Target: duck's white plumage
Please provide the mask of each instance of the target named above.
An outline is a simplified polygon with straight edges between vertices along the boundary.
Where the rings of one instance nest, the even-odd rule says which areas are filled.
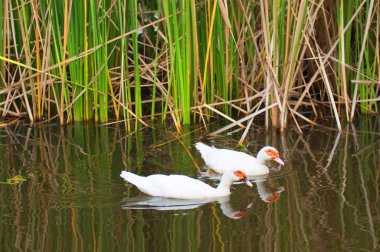
[[[213,147],[208,146],[200,142],[195,145],[208,167],[219,173],[223,173],[229,170],[238,169],[244,172],[249,176],[254,176],[261,175],[269,173],[269,169],[265,162],[273,160],[283,165],[283,161],[279,158],[279,154],[277,150],[273,147],[267,146],[261,149],[259,153],[256,158],[247,154],[243,152],[236,151],[227,149],[221,149]]]
[[[182,175],[168,175],[156,174],[145,177],[134,174],[130,172],[122,171],[123,172],[119,175],[128,182],[136,186],[143,193],[153,196],[183,199],[197,199],[208,198],[223,197],[230,194],[230,187],[234,181],[243,181],[248,185],[253,186],[247,179],[245,174],[239,171],[231,171],[224,174],[218,187],[214,188],[207,184],[199,180]]]

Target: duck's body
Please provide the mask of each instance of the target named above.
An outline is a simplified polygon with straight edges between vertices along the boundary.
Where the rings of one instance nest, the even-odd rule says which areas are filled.
[[[223,173],[226,171],[237,168],[245,172],[247,176],[254,176],[261,175],[269,173],[269,169],[266,164],[268,160],[273,160],[283,165],[283,161],[279,157],[279,153],[275,148],[268,146],[262,148],[256,158],[245,153],[232,150],[224,149],[220,149],[213,147],[208,146],[200,142],[195,145],[204,160],[206,165],[218,173]]]
[[[149,195],[153,196],[182,199],[191,199],[214,198],[228,196],[230,193],[230,187],[234,181],[243,181],[248,185],[253,186],[247,179],[245,174],[239,171],[231,171],[224,174],[218,187],[214,188],[203,182],[196,179],[181,175],[167,175],[157,174],[144,177],[128,172],[122,171],[120,176],[130,183],[134,185],[142,192]]]

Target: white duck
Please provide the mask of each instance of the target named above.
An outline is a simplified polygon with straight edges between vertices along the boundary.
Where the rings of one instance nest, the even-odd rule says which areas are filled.
[[[120,176],[128,182],[135,185],[139,190],[146,194],[153,196],[182,199],[191,199],[216,198],[231,195],[230,188],[233,182],[240,181],[244,181],[248,186],[252,187],[251,183],[247,178],[244,172],[237,170],[229,170],[223,174],[221,181],[217,188],[214,188],[207,184],[199,180],[182,175],[168,175],[156,174],[145,177],[134,174],[130,172],[122,171]]]
[[[261,175],[269,173],[269,169],[266,163],[271,160],[275,161],[280,164],[284,166],[284,162],[280,159],[278,150],[276,148],[268,146],[263,147],[259,152],[256,158],[245,153],[232,150],[224,149],[220,149],[213,147],[208,146],[200,142],[195,145],[207,165],[212,169],[218,173],[223,173],[226,171],[231,170],[231,167],[239,167],[240,170],[244,172],[249,176],[254,176]]]

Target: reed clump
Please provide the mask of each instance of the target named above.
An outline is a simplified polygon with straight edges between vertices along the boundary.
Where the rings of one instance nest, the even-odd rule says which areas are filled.
[[[347,121],[352,122],[357,114],[370,114],[378,112],[380,76],[380,51],[379,47],[380,19],[380,0],[329,1],[290,0],[230,1],[226,0],[188,1],[163,0],[153,1],[102,0],[98,1],[8,0],[0,2],[0,104],[1,120],[27,119],[31,124],[38,121],[58,119],[62,125],[74,121],[94,121],[104,123],[111,121],[123,121],[129,130],[147,123],[148,119],[172,119],[179,131],[183,125],[196,121],[206,122],[214,114],[232,122],[218,132],[237,126],[245,129],[243,137],[256,117],[263,114],[266,127],[273,126],[283,129],[292,121],[301,132],[300,121],[315,124],[319,117],[332,117],[336,122],[336,127],[341,131],[341,123]]]

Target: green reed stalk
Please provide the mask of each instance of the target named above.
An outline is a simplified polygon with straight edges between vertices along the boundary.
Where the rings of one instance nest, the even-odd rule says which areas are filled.
[[[192,71],[191,73],[190,71],[190,76],[192,76],[191,89],[191,93],[193,98],[195,98],[191,101],[193,106],[194,103],[195,105],[198,100],[198,93],[197,95],[198,87],[198,79],[200,76],[198,75],[199,59],[199,43],[197,27],[197,15],[195,1],[190,1],[190,9],[191,31],[191,42],[190,40],[189,44],[191,47],[190,54],[191,52],[190,59],[191,57],[190,63]]]
[[[215,84],[216,87],[215,94],[219,95],[223,100],[228,100],[227,78],[226,80],[225,76],[227,76],[226,69],[227,71],[226,62],[226,55],[227,51],[226,47],[226,41],[225,32],[223,23],[224,23],[219,10],[216,14],[215,27],[215,35],[214,39],[215,43],[213,44],[218,44],[220,48],[213,47],[214,53],[213,53],[215,61],[214,60],[215,66],[215,70],[218,74],[217,80]],[[222,105],[222,111],[228,115],[228,105]]]
[[[207,40],[207,29],[199,29],[198,33],[199,45],[199,68],[204,70],[205,66],[205,62],[206,61],[202,60],[206,58],[207,45],[202,42]],[[203,85],[207,85],[208,81],[202,79],[202,74],[200,77],[201,79],[200,84],[198,84],[200,90],[200,94],[201,95],[197,94],[197,100],[202,101],[206,95],[205,93],[205,89]],[[204,25],[206,25],[207,21],[206,8],[202,8],[198,11],[204,14],[199,16],[199,22]],[[207,76],[206,74],[206,78],[209,78],[208,74]]]
[[[168,62],[169,60],[170,69],[166,69],[169,71],[168,78],[168,84],[167,93],[168,93],[163,109],[163,116],[162,120],[166,120],[166,114],[167,110],[170,106],[170,104],[171,98],[169,94],[171,94],[173,87],[173,81],[175,74],[174,68],[175,58],[173,42],[172,27],[172,22],[170,21],[169,2],[167,1],[162,1],[162,8],[164,12],[165,21],[166,25],[166,33],[168,38],[169,50],[169,57]],[[176,103],[176,99],[174,99],[173,103],[175,107],[178,107]],[[174,111],[176,117],[178,118],[177,113],[177,111]]]
[[[193,22],[191,22],[191,13],[193,9],[191,7],[190,1],[183,1],[184,6],[179,5],[184,12],[182,15],[182,38],[183,50],[182,54],[184,59],[182,68],[183,76],[182,88],[181,89],[182,93],[180,96],[182,106],[183,120],[183,124],[190,124],[190,117],[191,119],[190,111],[191,103],[190,99],[191,95],[192,81],[195,78],[194,75],[191,62],[192,61],[191,56],[192,45],[191,42],[191,37],[193,36],[192,32],[192,28]]]
[[[369,29],[368,38],[366,42],[364,55],[365,59],[365,73],[366,77],[369,81],[369,85],[364,85],[364,93],[359,97],[362,99],[370,100],[369,101],[361,103],[362,111],[365,114],[370,113],[377,112],[377,106],[376,102],[372,101],[375,97],[375,85],[374,81],[377,77],[376,76],[376,71],[378,68],[378,62],[377,58],[378,54],[378,51],[375,51],[376,46],[379,42],[377,36],[375,26],[373,29]],[[367,3],[366,7],[367,19],[369,15],[373,15],[373,19],[376,16],[372,14],[370,3]],[[369,22],[373,23],[374,19]]]
[[[226,64],[228,67],[228,72],[226,69],[226,77],[227,81],[226,84],[228,88],[227,90],[228,96],[228,100],[232,100],[236,97],[239,97],[240,90],[239,89],[240,82],[239,78],[239,65],[238,63],[239,59],[239,55],[236,48],[236,38],[238,35],[239,25],[240,24],[236,23],[231,27],[231,31],[228,31],[230,35],[229,37],[228,46],[226,54]],[[239,10],[237,6],[230,4],[229,7],[229,12],[231,21],[236,18],[234,17],[239,17]],[[229,113],[230,115],[233,108],[229,107]]]
[[[132,130],[131,129],[130,120],[130,114],[127,110],[128,108],[128,103],[130,95],[130,87],[129,82],[127,78],[128,68],[128,58],[127,54],[128,50],[128,46],[127,42],[129,37],[125,37],[120,39],[120,83],[119,104],[118,109],[115,113],[119,114],[120,108],[120,103],[124,105],[127,109],[122,109],[123,113],[123,116],[125,120],[125,125],[128,131]],[[119,35],[126,33],[126,29],[127,25],[126,16],[124,13],[126,13],[126,9],[127,7],[125,2],[118,1],[118,14],[119,28],[120,32]]]
[[[89,28],[91,28],[90,32],[92,33],[92,44],[90,44],[92,47],[100,45],[104,45],[93,54],[92,64],[91,68],[93,72],[92,74],[95,90],[93,93],[94,112],[94,116],[95,121],[106,122],[108,121],[108,78],[107,55],[107,46],[104,46],[107,41],[107,20],[104,11],[106,8],[106,0],[102,1],[100,7],[98,3],[99,2],[89,1],[91,15]]]
[[[167,98],[164,109],[164,113],[166,113],[167,109],[170,105],[169,103],[172,97],[173,103],[174,115],[176,119],[178,126],[179,118],[180,120],[178,110],[179,106],[178,101],[178,86],[176,82],[178,81],[177,73],[178,66],[176,60],[177,60],[176,53],[176,46],[175,48],[176,43],[175,38],[173,40],[175,26],[174,27],[173,14],[171,10],[169,5],[169,1],[164,1],[163,6],[164,13],[165,17],[168,39],[169,47],[169,54],[170,70],[168,84],[168,94],[172,95],[171,97],[167,96]],[[175,9],[174,16],[176,16],[176,11]]]
[[[141,85],[140,76],[139,61],[138,57],[139,53],[138,46],[138,36],[136,31],[132,35],[133,49],[134,71],[134,92],[135,98],[134,96],[135,108],[135,113],[138,119],[142,116],[142,110]],[[131,25],[131,29],[135,31],[138,27],[137,22],[137,0],[131,0],[133,1],[129,1],[130,5],[130,9],[131,19],[130,18]],[[138,121],[136,119],[136,126],[138,125]]]
[[[358,32],[356,43],[358,48],[358,59],[356,77],[356,81],[359,81],[361,77],[368,78],[371,74],[371,68],[377,64],[376,60],[372,62],[375,57],[372,57],[378,52],[373,52],[370,45],[371,44],[371,31],[372,18],[376,15],[373,15],[373,10],[375,6],[375,1],[371,0],[365,4],[365,9],[364,14],[362,11],[358,16],[358,20],[365,20],[365,22],[356,22],[357,33]],[[358,82],[359,83],[355,83],[353,94],[353,100],[351,110],[350,120],[352,121],[354,116],[355,108],[356,103],[358,98],[366,99],[367,98],[372,98],[370,89],[373,84],[369,87]],[[368,103],[365,102],[360,104],[361,112],[366,113],[371,112],[371,108],[368,107]],[[378,36],[378,33],[374,36],[375,40]],[[359,94],[357,93],[359,88]]]
[[[211,7],[211,4],[209,0],[207,7],[207,16],[206,20],[207,26],[210,30],[209,33],[206,33],[207,43],[205,49],[206,51],[204,59],[203,73],[202,84],[201,82],[202,88],[202,96],[201,103],[207,102],[207,90],[206,86],[210,81],[210,89],[212,93],[213,88],[214,78],[212,78],[214,73],[213,71],[212,58],[212,51],[213,43],[212,45],[213,38],[213,34],[215,17],[217,6],[217,1],[214,1],[213,5]],[[212,99],[213,97],[209,98]]]
[[[278,66],[280,62],[280,51],[283,51],[281,47],[281,41],[283,42],[280,37],[281,35],[279,32],[284,25],[279,25],[282,21],[277,17],[280,15],[276,14],[281,12],[280,17],[284,18],[284,14],[280,11],[281,4],[277,1],[272,2],[272,20],[273,26],[272,36],[269,41],[280,41],[273,49],[269,49],[268,54],[272,57],[271,62],[272,60],[273,70],[277,78],[280,73]],[[278,122],[278,107],[274,107],[271,112],[271,120],[273,125],[277,128]],[[268,92],[270,95],[269,99],[266,104],[272,104],[276,102],[275,92],[276,92],[275,88],[272,86]],[[269,89],[269,85],[278,85],[273,81],[267,84]],[[271,74],[267,71],[267,78],[270,79]],[[267,127],[270,125],[267,121]],[[268,15],[269,17],[269,12]]]
[[[85,120],[89,120],[90,116],[89,97],[89,93],[88,89],[89,85],[89,61],[87,53],[89,44],[88,43],[88,30],[87,26],[88,18],[88,7],[87,0],[84,0],[83,5],[83,14],[85,22],[83,28],[82,26],[83,32],[83,37],[84,51],[86,54],[83,61],[84,65],[84,80],[83,78],[84,84],[84,93],[82,97],[80,98],[82,104],[78,104],[79,108],[78,107],[79,112],[77,113],[83,113],[83,118],[84,116]],[[82,110],[83,107],[83,112]]]
[[[85,34],[86,36],[87,32],[83,32],[87,29],[87,5],[84,5],[86,1],[83,2],[75,1],[70,2],[71,8],[69,7],[67,15],[69,20],[67,22],[67,38],[65,38],[67,41],[67,51],[68,57],[74,57],[84,51],[85,51],[85,41],[87,40],[78,34]],[[72,101],[74,102],[72,106],[73,116],[73,120],[78,121],[88,120],[89,118],[85,115],[84,111],[85,107],[85,101],[84,97],[87,92],[87,84],[83,87],[85,77],[83,76],[86,72],[84,68],[85,64],[88,60],[81,58],[69,63],[68,66],[70,77],[73,82],[82,84],[79,86],[72,87]],[[65,82],[65,86],[67,89],[67,85]],[[57,12],[61,11],[58,8]]]
[[[292,16],[287,13],[287,8],[290,8],[287,1],[274,1],[271,6],[268,1],[260,1],[261,24],[263,32],[265,51],[261,53],[265,55],[263,62],[269,65],[265,69],[265,83],[267,91],[265,102],[265,107],[275,103],[279,103],[278,96],[279,89],[286,87],[285,82],[289,81],[288,85],[295,85],[291,79],[284,79],[287,74],[291,74],[287,71],[294,71],[295,65],[295,62],[292,67],[290,63],[294,59],[289,59],[291,44],[297,45],[295,39],[291,37],[291,32],[295,32],[297,23]],[[279,106],[275,106],[269,111],[266,111],[265,126],[269,127],[269,113],[270,111],[271,120],[273,126],[277,128],[280,124],[280,118],[285,112],[283,108],[280,112]],[[287,102],[285,98],[282,102]],[[298,28],[302,30],[302,27]],[[302,39],[300,36],[298,39]],[[282,87],[278,85],[283,85]]]
[[[345,105],[346,117],[349,121],[349,103],[348,90],[349,84],[348,82],[351,78],[352,72],[347,69],[346,64],[351,64],[351,47],[352,47],[351,43],[352,25],[347,29],[345,33],[343,33],[343,29],[347,24],[353,14],[355,4],[348,4],[344,1],[340,1],[339,7],[339,17],[338,21],[339,37],[339,45],[338,55],[340,66],[338,69],[338,76],[339,82],[337,86],[337,90],[339,99],[343,98]]]
[[[34,25],[35,45],[35,51],[34,56],[35,54],[36,68],[38,70],[40,70],[41,66],[40,47],[40,35],[39,20],[38,9],[37,7],[38,3],[34,0],[31,4],[31,13],[31,17],[32,15],[35,21]],[[41,76],[37,73],[36,79],[37,89],[36,114],[37,120],[40,121],[42,116],[41,113],[42,100],[41,87]]]
[[[49,10],[49,16],[51,20],[52,25],[51,26],[52,41],[51,48],[51,62],[58,63],[65,61],[66,57],[67,43],[67,35],[65,32],[67,28],[67,25],[65,25],[65,17],[69,16],[68,9],[68,0],[64,3],[60,1],[53,1],[47,0],[47,7]],[[53,98],[54,96],[56,107],[57,112],[59,115],[61,124],[65,123],[64,122],[63,110],[65,106],[64,104],[69,105],[69,100],[68,89],[63,80],[67,80],[66,67],[65,63],[57,69],[51,71],[56,75],[60,75],[61,79],[61,86],[54,85],[51,91]],[[71,108],[67,112],[68,118],[72,118]],[[64,30],[62,35],[60,26],[61,28],[62,23],[63,23]],[[65,12],[62,15],[62,10]],[[63,37],[63,41],[60,39]]]
[[[261,22],[265,49],[264,53],[265,55],[265,60],[264,62],[271,65],[276,65],[272,62],[273,58],[273,53],[271,45],[271,38],[275,36],[277,24],[276,25],[277,15],[273,15],[274,19],[273,20],[273,25],[272,27],[273,31],[271,31],[271,24],[269,20],[270,18],[269,12],[270,10],[268,1],[261,0],[260,3]],[[272,84],[271,77],[270,69],[267,67],[266,72],[265,84],[266,88],[265,102],[265,106],[269,106],[270,100],[269,92],[271,84]],[[268,128],[269,124],[269,111],[265,111],[265,127]],[[277,13],[276,2],[274,2],[273,12]],[[277,124],[276,118],[272,118],[273,123]],[[276,115],[275,110],[273,110],[272,116]]]
[[[4,5],[4,1],[0,1],[0,20],[5,20],[6,18],[7,13],[5,11]],[[0,37],[0,54],[1,56],[5,56],[5,53],[6,49],[4,45],[5,40],[4,38],[5,36],[3,35],[1,36]],[[0,61],[0,75],[4,77],[5,73],[4,68],[4,62],[2,61]],[[0,34],[4,34],[4,28],[6,27],[6,23],[8,23],[4,21],[1,25],[0,23]],[[5,83],[2,81],[0,81],[0,89],[3,88]],[[0,94],[0,99],[2,102],[3,98],[3,94]],[[1,115],[0,113],[0,117],[1,119]]]
[[[193,78],[191,66],[191,60],[192,62],[190,51],[192,46],[191,44],[192,28],[191,15],[192,9],[190,3],[182,0],[179,5],[180,9],[179,14],[177,14],[177,7],[175,1],[170,1],[171,5],[169,7],[169,1],[165,1],[163,4],[166,23],[166,27],[168,32],[169,45],[170,61],[171,66],[170,71],[170,77],[169,84],[171,88],[175,115],[177,122],[181,121],[186,124],[190,124],[190,108],[191,104],[190,100],[191,92],[191,81]]]
[[[176,2],[174,1],[170,1],[171,3],[171,13],[172,17],[173,31],[175,47],[175,60],[174,64],[176,80],[173,91],[174,91],[173,98],[177,101],[177,105],[176,110],[179,110],[181,106],[181,95],[183,92],[184,81],[183,74],[183,59],[181,53],[182,53],[181,48],[179,33],[179,29],[177,17],[177,13]],[[182,10],[179,15],[183,15]]]
[[[104,46],[101,47],[101,54],[99,55],[100,61],[98,65],[98,69],[99,75],[98,74],[99,88],[98,96],[99,112],[99,122],[108,122],[108,111],[109,113],[108,105],[109,81],[108,74],[109,76],[108,63],[108,48],[106,45],[108,38],[109,20],[106,15],[105,11],[109,5],[109,1],[104,0],[101,6],[99,6],[97,17],[101,16],[100,28],[99,35],[100,44]]]
[[[22,44],[22,48],[25,52],[25,61],[27,65],[32,66],[32,58],[31,52],[32,54],[32,49],[30,48],[31,44],[30,45],[31,39],[29,35],[29,22],[29,21],[31,17],[30,5],[29,3],[26,7],[24,0],[22,0],[17,4],[22,7],[18,10],[18,17],[20,21],[19,23],[20,25],[20,29],[21,41],[25,41],[26,42]],[[29,114],[29,118],[33,123],[36,117],[36,115],[35,117],[37,111],[36,110],[37,106],[36,102],[35,84],[33,80],[31,84],[31,89],[32,105],[31,110]],[[32,73],[29,69],[28,72],[29,77],[30,77]],[[26,90],[28,89],[24,88],[24,92],[28,91]],[[33,34],[33,30],[32,32],[30,34]],[[29,103],[28,101],[25,102]]]
[[[377,75],[378,79],[379,79],[380,73],[380,39],[378,38],[376,38],[377,37],[376,34],[380,34],[380,4],[378,4],[378,7],[376,19],[376,25],[374,37],[375,37],[375,53],[376,54],[374,60],[373,74],[372,79],[375,79]],[[379,112],[378,103],[375,101],[374,101],[370,104],[374,106],[374,110],[378,113]],[[375,100],[376,98],[376,94],[372,92],[371,97],[373,97]],[[375,87],[375,85],[372,86]]]
[[[154,67],[153,74],[153,86],[152,97],[151,114],[151,121],[153,122],[155,119],[155,114],[156,108],[155,110],[156,102],[157,82],[157,69],[158,51],[158,38],[156,38],[155,56],[154,62],[153,63]]]
[[[291,89],[294,84],[293,79],[296,68],[296,63],[300,52],[300,48],[304,26],[306,14],[308,9],[309,1],[307,0],[301,0],[296,8],[298,10],[297,17],[294,22],[291,22],[292,26],[292,39],[289,43],[290,47],[289,50],[288,63],[285,80],[284,81],[284,87],[283,100],[281,105],[282,107],[282,111],[280,121],[281,129],[284,129],[286,127],[287,119],[287,105]],[[288,15],[288,18],[292,17]],[[286,32],[290,32],[289,30]]]

